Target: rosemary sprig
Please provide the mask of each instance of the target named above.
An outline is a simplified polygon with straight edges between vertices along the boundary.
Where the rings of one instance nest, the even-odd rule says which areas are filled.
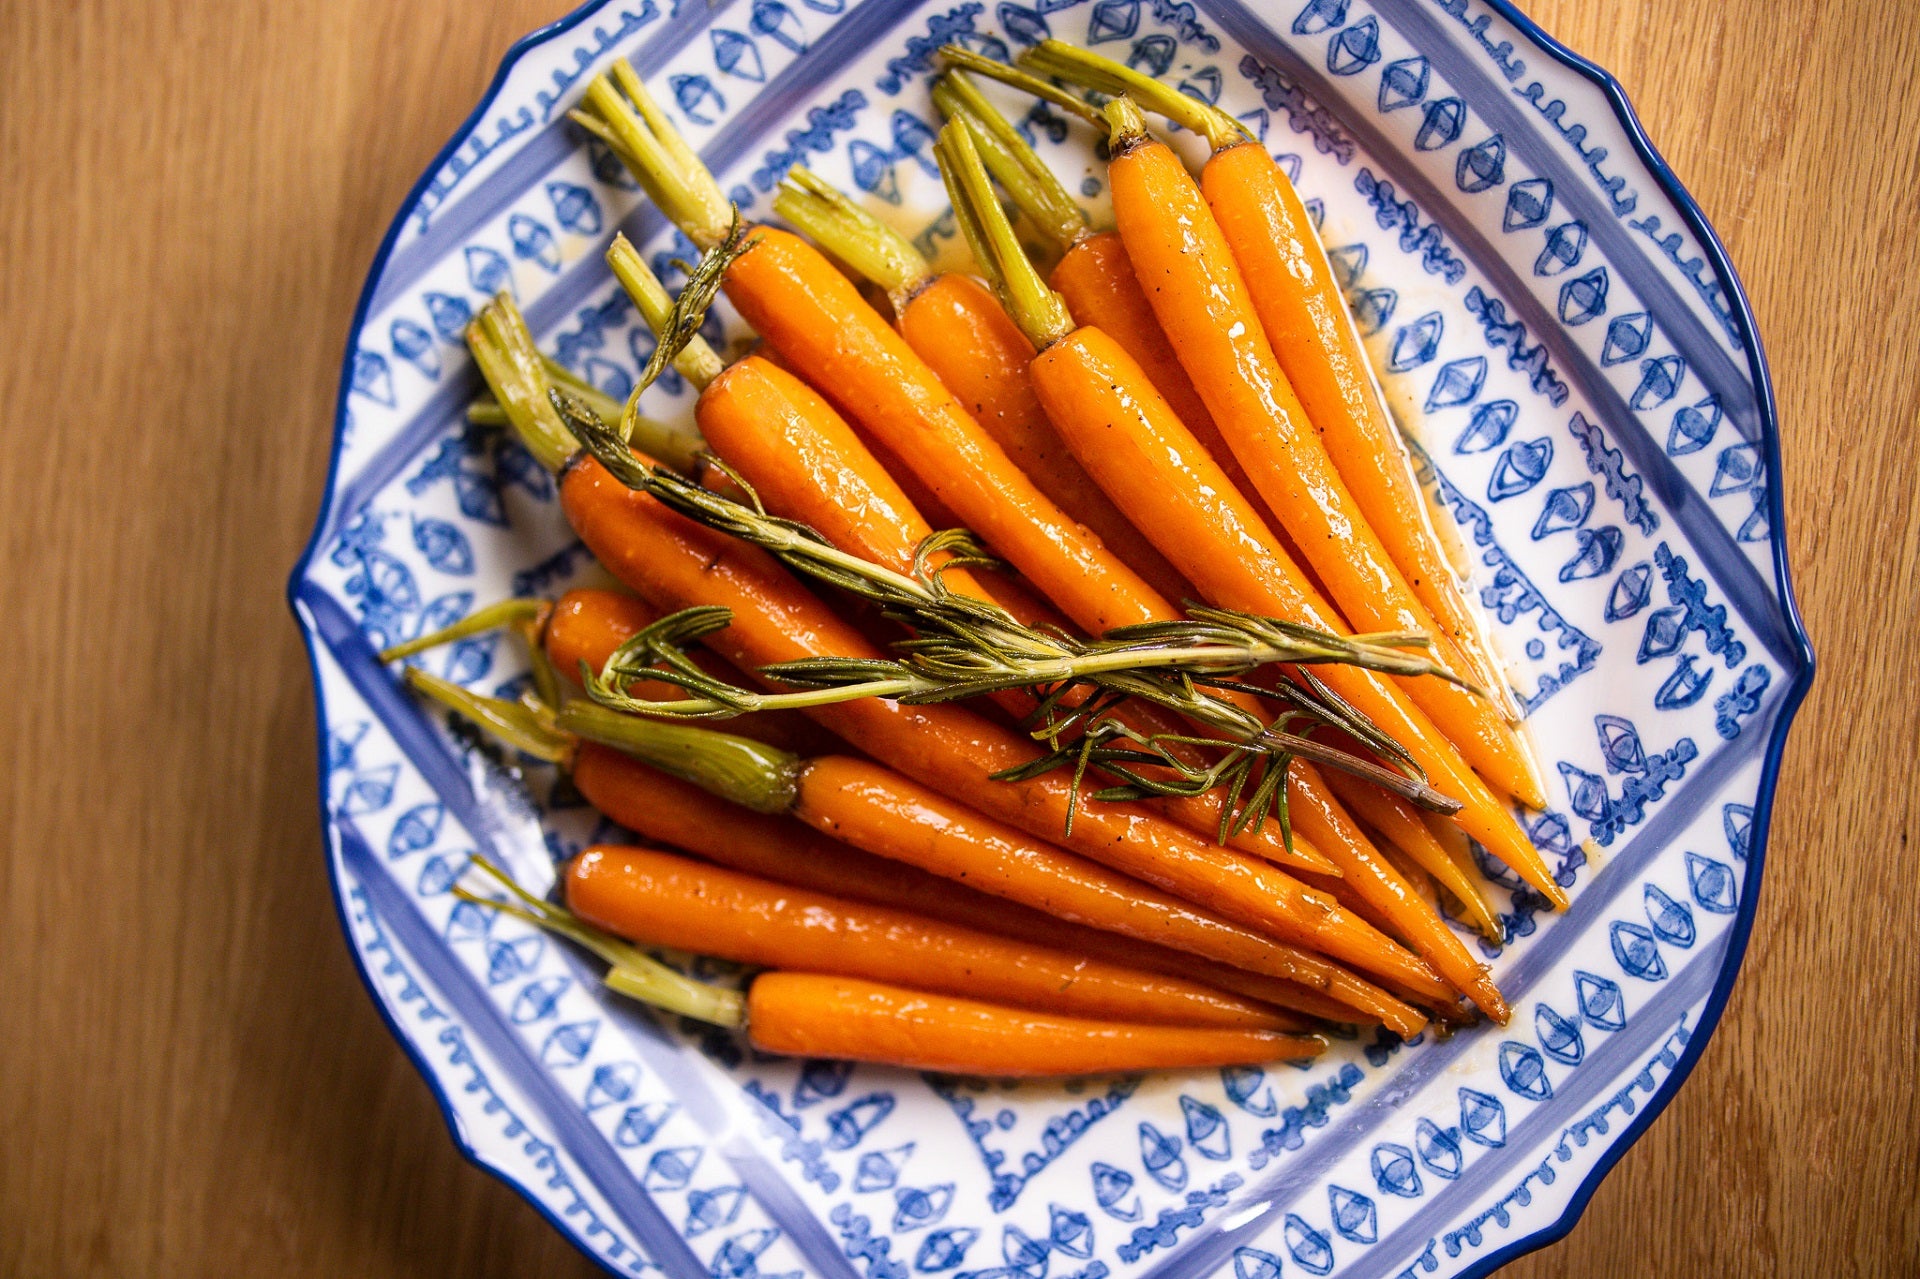
[[[644,467],[609,429],[556,388],[552,407],[578,439],[616,478],[692,520],[758,546],[803,575],[855,594],[913,632],[890,659],[818,658],[766,666],[759,673],[798,691],[766,693],[717,680],[690,660],[688,647],[730,623],[730,611],[714,606],[672,613],[631,638],[597,671],[582,672],[589,695],[605,706],[633,714],[709,719],[768,709],[804,709],[868,696],[913,704],[946,702],[1007,689],[1033,689],[1039,701],[1028,727],[1049,753],[1005,777],[1016,781],[1058,768],[1097,769],[1118,780],[1095,798],[1194,795],[1225,785],[1230,799],[1221,837],[1284,812],[1284,771],[1295,756],[1351,771],[1435,812],[1457,812],[1458,803],[1429,787],[1408,754],[1362,715],[1317,684],[1253,688],[1242,677],[1273,662],[1303,667],[1337,661],[1391,674],[1454,677],[1418,653],[1426,636],[1393,634],[1339,637],[1282,620],[1189,604],[1186,619],[1120,628],[1092,641],[1019,623],[992,603],[948,590],[940,576],[945,565],[984,563],[985,554],[963,530],[933,534],[919,549],[912,573],[899,573],[842,551],[804,524],[770,515],[747,484],[745,504],[712,492],[667,470]],[[1113,715],[1129,701],[1145,701],[1177,713],[1208,731],[1194,736],[1139,733]],[[662,680],[688,691],[684,700],[652,703],[625,695],[625,684],[638,679]],[[1283,712],[1271,724],[1219,694],[1245,691],[1280,700]],[[1389,762],[1386,766],[1311,736],[1320,729],[1340,729]],[[1189,763],[1195,745],[1225,753],[1203,764]]]

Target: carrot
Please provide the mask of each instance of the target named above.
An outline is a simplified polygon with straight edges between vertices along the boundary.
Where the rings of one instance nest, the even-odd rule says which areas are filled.
[[[1091,529],[1104,545],[1164,596],[1178,599],[1188,593],[1185,582],[1092,481],[1060,441],[1033,396],[1026,371],[1032,348],[989,291],[962,275],[937,275],[915,247],[809,171],[797,167],[786,176],[774,200],[774,210],[828,251],[889,293],[899,334],[1009,458],[1066,515]]]
[[[830,755],[801,760],[782,752],[753,749],[721,733],[647,721],[623,721],[619,741],[655,766],[760,813],[790,813],[808,826],[843,843],[1046,914],[1056,927],[1081,925],[1179,951],[1325,993],[1402,1031],[1418,1028],[1409,1011],[1317,954],[1282,945],[1107,867],[1015,830],[870,761]],[[640,833],[737,866],[739,854],[715,846],[754,842],[776,846],[790,859],[820,861],[824,856],[789,830],[775,830],[714,816],[712,804],[688,795],[683,784],[654,774],[627,755],[588,740],[573,756],[574,783],[600,811]],[[596,708],[575,713],[578,731],[609,714]],[[1182,968],[1181,973],[1220,985],[1226,974]],[[756,866],[746,868],[779,879],[787,876]],[[1435,986],[1425,981],[1415,988],[1430,996]],[[863,890],[828,889],[859,897]],[[1124,962],[1158,968],[1135,957]]]
[[[762,226],[748,232],[749,248],[728,266],[723,284],[738,314],[814,386],[825,389],[856,425],[883,443],[980,537],[1090,634],[1171,614],[1165,600],[1086,528],[1060,510],[1007,456],[916,353],[824,255],[793,233]],[[576,120],[606,140],[670,219],[702,249],[722,243],[732,226],[732,209],[710,175],[674,133],[628,67],[615,90],[607,76],[596,79]]]
[[[808,523],[837,546],[896,571],[910,571],[919,545],[932,531],[909,500],[833,409],[813,390],[784,371],[750,355],[715,379],[702,395],[696,412],[704,438],[753,486],[772,512]],[[1287,842],[1272,823],[1234,836],[1233,845],[1295,869],[1339,873],[1307,840]],[[1221,829],[1222,797],[1212,794],[1164,799],[1152,805],[1189,828],[1210,836]],[[988,586],[964,570],[952,570],[945,577],[950,590],[993,600],[1017,615],[1032,610],[999,580]],[[1122,709],[1121,715],[1140,731],[1181,732],[1183,726],[1146,713],[1153,708],[1138,705]],[[1017,718],[1028,714],[1035,705],[1030,695],[1009,689],[994,699]]]
[[[1327,255],[1295,188],[1261,144],[1243,141],[1215,152],[1201,173],[1201,188],[1246,280],[1248,292],[1280,364],[1365,520],[1377,533],[1412,590],[1467,662],[1470,675],[1490,689],[1504,688],[1504,678],[1487,651],[1487,641],[1458,584],[1435,531],[1399,432],[1389,419],[1351,315],[1334,280]]]
[[[826,1057],[883,1063],[927,1071],[1007,1077],[1046,1077],[1247,1064],[1312,1057],[1325,1049],[1325,1040],[1256,1030],[1130,1025],[1020,1012],[972,1000],[935,996],[851,978],[780,972],[763,974],[749,988],[745,1023],[754,1046],[764,1051],[814,1058]]]
[[[577,453],[577,443],[549,404],[549,415],[523,414],[512,421],[536,457],[559,460],[561,505],[575,531],[613,575],[660,609],[679,609],[698,604],[728,608],[733,622],[706,640],[743,668],[817,657],[876,658],[879,653],[763,552],[671,512],[649,494],[628,488],[600,463]],[[1270,865],[1229,850],[1221,850],[1131,804],[1087,804],[1061,838],[1077,852],[1191,900],[1201,900],[1231,920],[1411,985],[1440,983],[1423,962]],[[991,776],[1040,759],[1039,748],[978,716],[949,705],[912,706],[869,698],[817,707],[812,716],[839,735],[889,759],[906,775],[1044,839],[1064,829],[1075,807],[1073,782],[1054,773],[999,782]],[[477,320],[469,341],[488,347],[490,334],[514,321],[510,300],[496,299]]]
[[[858,901],[912,911],[1027,942],[1057,946],[1112,963],[1175,975],[1324,1020],[1390,1022],[1403,1036],[1419,1032],[1422,1018],[1376,988],[1311,952],[1292,951],[1070,854],[1053,850],[1064,886],[1073,888],[1075,870],[1112,879],[1122,922],[1138,918],[1139,924],[1117,932],[1048,913],[1035,905],[1062,900],[1019,891],[1028,880],[1010,875],[1008,896],[982,892],[983,866],[963,857],[942,865],[950,879],[921,868],[929,859],[906,856],[916,847],[937,848],[941,840],[904,841],[901,860],[871,854],[786,817],[754,812],[597,742],[583,741],[572,758],[573,782],[598,812],[644,838],[677,847],[729,868]],[[1269,970],[1266,974],[1203,957],[1209,953],[1243,956]],[[1139,909],[1148,898],[1160,898],[1168,923],[1156,923]],[[1191,952],[1173,948],[1184,930],[1200,940]],[[1295,981],[1270,972],[1295,972]]]
[[[982,158],[1028,220],[1052,241],[1060,256],[1047,281],[1061,294],[1076,325],[1102,328],[1138,362],[1164,398],[1239,488],[1265,514],[1264,501],[1246,478],[1175,353],[1133,271],[1117,231],[1092,231],[1083,211],[1020,134],[959,68],[978,70],[1037,95],[1104,130],[1104,122],[1096,110],[1050,84],[952,45],[940,51],[955,67],[933,83],[934,104],[949,118],[963,117],[977,126]]]
[[[580,919],[633,941],[701,953],[749,965],[855,977],[1071,1015],[1153,1024],[1225,1026],[1271,1030],[1289,1027],[1255,1004],[1184,980],[1121,967],[1052,947],[1035,946],[908,912],[801,889],[650,848],[590,846],[571,861],[565,877],[566,905]]]
[[[569,591],[554,603],[538,634],[550,665],[577,685],[582,665],[597,674],[608,655],[643,628],[659,619],[659,613],[634,596],[605,589],[583,588]],[[729,721],[729,730],[785,749],[815,754],[841,748],[837,740],[816,724],[793,711],[769,710],[744,714]],[[628,695],[650,701],[666,701],[684,696],[684,690],[661,681],[647,680],[629,684],[623,689]],[[741,674],[717,654],[707,651],[697,654],[694,661],[714,677],[737,683]]]
[[[1480,892],[1474,878],[1449,856],[1444,845],[1413,809],[1398,798],[1335,770],[1325,776],[1329,785],[1353,814],[1384,836],[1388,844],[1381,847],[1383,852],[1395,847],[1451,895],[1471,925],[1496,946],[1504,941],[1504,932],[1499,921]]]
[[[1035,368],[1036,385],[1065,436],[1092,473],[1156,537],[1207,598],[1225,606],[1266,613],[1334,631],[1343,629],[1249,506],[1156,395],[1116,393],[1122,383],[1136,387],[1144,378],[1120,348],[1095,330],[1082,330],[1044,352]],[[1566,901],[1539,854],[1490,791],[1400,689],[1375,673],[1343,665],[1322,667],[1317,677],[1400,742],[1427,772],[1432,783],[1466,803],[1456,821],[1558,905]]]
[[[1180,1068],[1300,1058],[1325,1050],[1325,1039],[1250,1029],[1140,1024],[1062,1016],[941,995],[856,978],[809,972],[766,972],[754,977],[745,993],[687,978],[636,947],[523,890],[493,864],[477,858],[475,864],[514,894],[512,902],[479,897],[457,884],[453,892],[578,943],[609,963],[603,981],[608,988],[666,1011],[744,1032],[751,1045],[763,1051],[997,1076],[1074,1074]]]

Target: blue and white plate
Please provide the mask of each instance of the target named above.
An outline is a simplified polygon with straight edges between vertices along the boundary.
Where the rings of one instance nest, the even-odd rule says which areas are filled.
[[[442,1101],[457,1142],[611,1271],[685,1279],[812,1275],[830,1279],[1168,1279],[1481,1274],[1569,1229],[1599,1178],[1678,1088],[1715,1024],[1749,938],[1778,757],[1813,661],[1786,582],[1773,399],[1749,309],[1720,245],[1607,78],[1497,0],[1193,0],[1032,0],[1031,4],[887,0],[603,0],[516,45],[481,105],[416,186],[379,251],[351,330],[326,505],[289,592],[313,654],[327,846],[342,921],[374,998]],[[756,1057],[730,1036],[665,1024],[601,991],[592,963],[515,922],[457,902],[448,891],[476,849],[544,887],[559,860],[605,831],[563,780],[448,729],[404,694],[373,653],[508,594],[555,594],[594,570],[557,510],[552,481],[514,442],[461,418],[480,382],[460,343],[461,326],[492,291],[513,289],[544,349],[614,395],[624,395],[650,345],[601,259],[616,229],[663,258],[683,249],[615,162],[564,119],[589,77],[623,54],[642,72],[748,216],[765,216],[776,179],[803,160],[949,261],[960,260],[931,154],[930,54],[949,40],[1001,57],[1048,35],[1091,45],[1228,108],[1264,140],[1309,198],[1394,403],[1423,442],[1423,479],[1455,517],[1550,773],[1553,809],[1530,826],[1574,902],[1559,918],[1500,870],[1512,943],[1494,962],[1515,1017],[1444,1041],[1354,1038],[1311,1065],[1018,1085]],[[519,689],[525,662],[514,641],[479,637],[427,657],[434,671],[489,693]],[[1027,122],[1097,212],[1105,192],[1081,138],[1043,114]]]

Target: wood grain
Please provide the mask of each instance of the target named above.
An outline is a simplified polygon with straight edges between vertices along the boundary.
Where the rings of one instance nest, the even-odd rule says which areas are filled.
[[[460,1160],[426,1089],[383,1026],[352,969],[327,895],[316,825],[312,713],[304,661],[280,592],[318,504],[345,326],[375,245],[411,181],[473,104],[510,40],[557,14],[554,0],[395,4],[387,0],[96,4],[17,0],[0,7],[0,405],[0,477],[11,723],[0,746],[0,1275],[524,1276],[597,1274],[512,1192]],[[1920,898],[1909,845],[1920,787],[1920,648],[1891,636],[1920,607],[1919,278],[1920,23],[1912,6],[1763,0],[1539,0],[1534,12],[1558,37],[1621,76],[1654,137],[1718,226],[1752,294],[1780,393],[1791,560],[1824,670],[1790,744],[1754,944],[1721,1028],[1681,1096],[1605,1182],[1570,1239],[1515,1265],[1513,1275],[1897,1274],[1920,1268],[1920,1121],[1910,1043],[1920,998]]]

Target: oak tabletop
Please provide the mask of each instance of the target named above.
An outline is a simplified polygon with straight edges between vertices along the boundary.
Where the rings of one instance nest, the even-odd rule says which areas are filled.
[[[413,179],[476,101],[511,40],[558,15],[568,0],[123,3],[14,0],[0,6],[0,517],[6,531],[0,583],[13,679],[0,760],[0,1275],[586,1276],[599,1273],[511,1191],[458,1156],[432,1098],[355,976],[328,894],[313,791],[313,710],[303,652],[280,592],[319,503],[344,334],[376,244]],[[1894,631],[1920,607],[1920,203],[1920,8],[1847,0],[1535,0],[1532,13],[1551,33],[1621,77],[1653,138],[1719,229],[1752,297],[1779,395],[1790,560],[1822,669],[1787,749],[1755,938],[1720,1029],[1680,1096],[1604,1182],[1569,1238],[1512,1266],[1511,1275],[1911,1274],[1920,1269],[1920,1097],[1909,1043],[1920,1008],[1920,896],[1907,839],[1920,823],[1920,650]]]

